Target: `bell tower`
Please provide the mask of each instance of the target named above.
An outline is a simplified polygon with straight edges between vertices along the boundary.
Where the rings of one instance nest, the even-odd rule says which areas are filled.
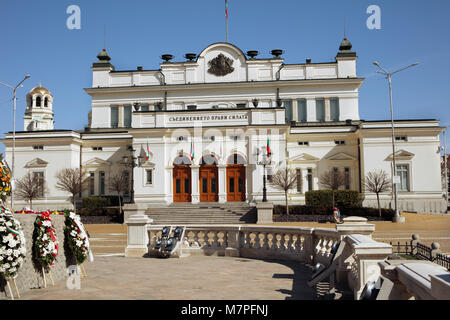
[[[27,107],[25,111],[24,122],[24,131],[33,131],[54,130],[54,115],[52,107],[53,103],[53,95],[45,88],[40,85],[32,89],[27,95]]]

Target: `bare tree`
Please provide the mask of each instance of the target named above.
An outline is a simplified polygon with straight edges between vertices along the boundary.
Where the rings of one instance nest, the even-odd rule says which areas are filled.
[[[60,170],[56,176],[58,180],[56,187],[57,189],[68,192],[72,195],[72,203],[74,207],[74,210],[76,210],[75,201],[76,195],[82,192],[84,188],[83,180],[84,172],[78,168],[68,168]]]
[[[390,178],[386,172],[382,170],[375,170],[377,171],[369,172],[368,174],[363,182],[366,190],[372,193],[375,193],[377,197],[377,201],[379,213],[380,218],[381,216],[381,210],[379,197],[380,193],[384,193],[390,191],[392,182]]]
[[[129,187],[129,183],[128,178],[123,171],[121,174],[116,174],[111,177],[109,181],[109,190],[117,193],[119,201],[119,205],[120,213],[122,212],[121,203],[121,194],[127,191]]]
[[[341,186],[345,186],[348,182],[348,176],[344,173],[340,171],[336,168],[331,169],[320,176],[319,181],[322,186],[332,191],[332,205],[334,209],[335,203],[335,191],[339,189]]]
[[[39,198],[43,197],[45,193],[45,178],[39,178],[36,174],[29,172],[29,173],[16,182],[16,195],[21,198],[26,200],[30,202],[30,207],[32,210],[32,201]]]
[[[283,190],[285,192],[286,210],[286,214],[289,215],[288,192],[288,191],[292,189],[296,186],[297,180],[297,175],[295,170],[286,166],[281,168],[277,170],[275,174],[272,175],[270,183],[277,189]]]

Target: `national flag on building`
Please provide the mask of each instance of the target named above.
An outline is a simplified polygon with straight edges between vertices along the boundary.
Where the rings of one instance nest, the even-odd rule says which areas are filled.
[[[267,155],[268,157],[271,153],[270,144],[270,140],[268,136],[267,141],[267,148],[266,146],[267,150]]]
[[[146,156],[146,160],[147,162],[150,158],[150,152],[148,140],[147,139],[147,145]]]
[[[191,140],[190,156],[192,162],[194,159],[194,151],[193,144],[193,140]]]
[[[228,19],[228,2],[229,1],[225,0],[225,11],[226,19]]]

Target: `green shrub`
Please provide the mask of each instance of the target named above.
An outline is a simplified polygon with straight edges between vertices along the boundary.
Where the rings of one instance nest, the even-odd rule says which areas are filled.
[[[361,207],[362,203],[360,196],[358,191],[350,190],[337,190],[334,192],[335,196],[335,206],[339,208]],[[306,206],[327,207],[332,208],[333,194],[331,190],[316,190],[314,191],[309,191],[305,193]]]
[[[98,209],[103,208],[109,206],[109,199],[105,197],[101,197],[93,196],[91,197],[83,198],[82,201],[82,205],[83,209]]]
[[[333,210],[330,206],[326,207],[320,206],[297,205],[293,205],[289,207],[290,209],[290,215],[299,215],[310,216],[308,215],[321,216],[326,215],[333,216]],[[371,218],[379,218],[379,213],[377,208],[357,207],[339,207],[342,216],[348,217],[349,216],[357,216]],[[388,220],[392,220],[396,212],[392,209],[381,209],[382,219]],[[275,205],[273,210],[274,215],[285,215],[285,206],[281,205]]]
[[[120,214],[119,209],[120,208],[83,208],[78,212],[80,216],[115,216]]]

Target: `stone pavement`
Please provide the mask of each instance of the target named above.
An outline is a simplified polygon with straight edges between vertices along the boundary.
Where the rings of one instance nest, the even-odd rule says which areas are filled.
[[[45,289],[35,289],[22,294],[21,300],[84,300],[89,299],[108,300],[112,299],[125,300],[141,299],[146,300],[283,300],[313,300],[313,290],[305,285],[310,275],[310,269],[300,263],[280,261],[267,261],[239,258],[208,256],[197,256],[193,257],[164,259],[152,258],[127,258],[119,256],[111,257],[96,257],[94,262],[84,264],[88,277],[81,280],[81,290],[68,290],[64,281],[49,286]]]

